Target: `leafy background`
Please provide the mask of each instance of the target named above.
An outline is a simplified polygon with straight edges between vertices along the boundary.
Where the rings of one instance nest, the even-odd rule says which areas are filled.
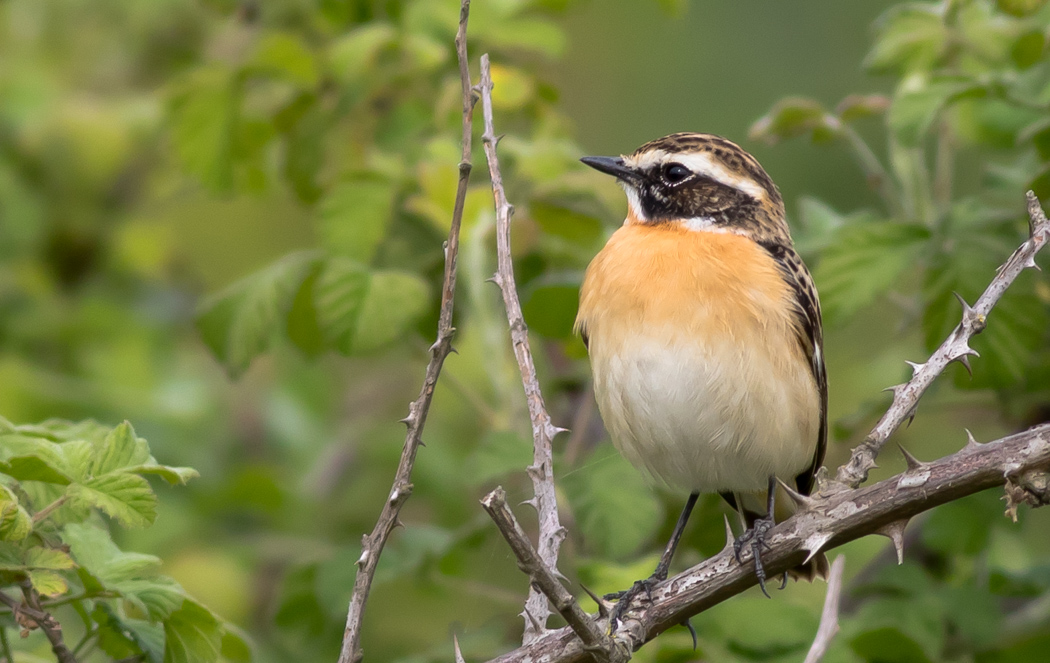
[[[60,604],[54,612],[87,661],[140,655],[152,660],[243,660],[247,639],[258,661],[335,660],[361,535],[372,528],[399,457],[405,404],[416,395],[435,326],[441,262],[457,176],[460,104],[452,41],[459,9],[455,0],[103,0],[1,0],[0,5],[0,409],[4,516],[5,584],[35,573]],[[497,125],[509,196],[517,208],[512,237],[523,303],[554,422],[574,430],[555,441],[559,495],[570,532],[560,570],[598,592],[613,591],[648,573],[684,497],[651,489],[608,446],[590,397],[584,349],[570,331],[582,269],[623,217],[623,196],[612,182],[576,163],[582,154],[618,154],[673,130],[705,130],[732,137],[760,158],[784,192],[799,248],[814,269],[825,307],[833,436],[828,465],[840,462],[889,400],[879,389],[902,380],[956,322],[955,290],[971,302],[1024,234],[1023,190],[1050,197],[1050,12],[1037,0],[848,3],[812,0],[791,3],[475,0],[470,30],[472,57],[492,53]],[[371,661],[449,661],[454,631],[470,660],[496,655],[518,641],[525,580],[475,500],[498,481],[518,500],[528,497],[529,428],[498,295],[487,279],[494,269],[492,200],[478,151],[464,221],[456,345],[437,390],[414,478],[416,489],[381,564],[366,618],[364,648]],[[885,540],[872,537],[849,545],[843,627],[826,661],[1033,661],[1050,648],[1050,514],[1036,511],[1008,522],[991,491],[941,508],[910,527],[906,564],[896,567]],[[968,428],[983,441],[1045,419],[1050,407],[1046,278],[1029,271],[993,313],[970,377],[956,365],[927,396],[915,422],[897,439],[922,459],[960,448]],[[815,632],[824,586],[793,585],[770,601],[748,592],[696,618],[698,652],[679,628],[643,649],[638,660],[799,661]],[[159,497],[140,523],[105,500],[64,505],[30,532],[24,523],[70,486],[97,480],[95,469],[54,484],[59,474],[26,473],[26,463],[79,440],[101,457],[124,444],[197,478],[174,490],[126,462],[128,480]],[[677,564],[681,568],[722,547],[722,505],[702,501]],[[137,580],[169,588],[180,615],[152,613],[116,584]],[[0,625],[19,662],[53,658],[41,633],[20,639],[11,614],[0,612]],[[79,595],[105,581],[98,559],[125,564],[104,594]],[[206,635],[149,640],[159,625]],[[904,463],[888,451],[877,477],[899,471]],[[31,547],[58,551],[45,565]]]

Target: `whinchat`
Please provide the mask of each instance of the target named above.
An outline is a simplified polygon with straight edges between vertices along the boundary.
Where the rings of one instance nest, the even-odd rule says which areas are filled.
[[[737,541],[737,560],[742,549],[751,549],[763,593],[766,576],[759,556],[765,534],[774,524],[774,502],[778,478],[809,495],[826,449],[827,392],[819,300],[809,272],[793,246],[780,192],[760,164],[734,142],[711,134],[678,133],[647,143],[625,157],[583,157],[584,164],[616,177],[626,193],[629,205],[626,219],[586,269],[576,326],[589,350],[596,401],[613,443],[631,463],[672,487],[691,494],[656,572],[621,598],[621,609],[641,588],[666,578],[673,551],[699,494],[718,492],[743,515],[748,530]],[[827,560],[819,554],[792,574],[811,578],[825,573]],[[791,514],[786,499],[776,503],[779,521]]]

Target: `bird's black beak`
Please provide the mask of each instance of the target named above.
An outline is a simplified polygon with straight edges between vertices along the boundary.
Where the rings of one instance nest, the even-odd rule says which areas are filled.
[[[633,182],[637,181],[639,176],[637,172],[625,165],[624,160],[620,157],[608,157],[591,156],[580,158],[581,162],[599,171],[613,176],[622,181],[629,182]]]

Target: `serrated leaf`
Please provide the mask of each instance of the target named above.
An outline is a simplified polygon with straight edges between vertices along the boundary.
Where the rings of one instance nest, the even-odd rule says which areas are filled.
[[[75,561],[83,568],[98,576],[103,568],[113,559],[123,553],[113,541],[108,531],[98,526],[86,523],[72,523],[64,526],[62,530],[62,539],[69,547]]]
[[[97,637],[98,648],[115,660],[125,659],[143,652],[129,632],[129,630],[120,618],[106,601],[98,601],[91,613],[92,619],[98,624]]]
[[[846,225],[836,234],[833,242],[825,251],[815,271],[814,276],[819,292],[825,319],[832,324],[842,321],[869,304],[877,297],[890,289],[904,270],[911,266],[922,250],[930,236],[929,230],[919,225],[891,222],[869,222]]]
[[[910,85],[903,85],[898,91],[894,98],[887,117],[887,124],[897,140],[905,147],[917,146],[928,132],[937,115],[946,105],[961,98],[979,96],[987,92],[981,84],[969,80],[954,78],[932,80],[931,82],[916,82],[913,89]]]
[[[74,568],[75,564],[74,560],[67,554],[61,550],[36,546],[26,551],[25,556],[25,565],[30,568],[46,570],[62,570]]]
[[[205,186],[214,191],[227,191],[233,186],[233,158],[237,109],[237,86],[231,73],[219,68],[200,68],[182,84],[173,97],[171,108],[171,127],[173,134],[175,152],[184,163],[187,170],[198,177]]]
[[[289,33],[272,33],[262,37],[249,64],[249,68],[278,76],[306,88],[312,88],[318,84],[319,74],[315,56],[297,35]]]
[[[348,259],[334,258],[327,261],[315,285],[316,299],[315,304],[320,327],[328,343],[344,354],[348,354],[352,352],[362,307],[369,288],[371,277],[365,267]]]
[[[633,553],[656,533],[662,522],[662,507],[640,473],[611,448],[602,455],[595,458],[585,470],[567,475],[563,483],[586,546],[614,559],[621,559]]]
[[[126,472],[143,475],[153,475],[161,478],[171,485],[185,485],[191,480],[199,477],[200,475],[196,469],[188,467],[177,467],[160,465],[153,463],[126,468]]]
[[[134,605],[153,622],[164,620],[185,605],[188,600],[180,585],[170,578],[162,576],[149,579],[128,580],[112,583],[108,586],[117,591],[128,601]]]
[[[28,512],[22,507],[14,493],[9,490],[6,486],[0,485],[0,541],[11,541],[15,542],[24,540],[32,531],[33,527],[32,519]]]
[[[353,352],[366,353],[380,348],[401,336],[423,311],[428,301],[428,286],[420,277],[406,272],[378,271],[372,274],[370,286],[362,304],[353,343]]]
[[[193,601],[186,600],[181,608],[169,616],[164,622],[165,642],[164,663],[211,663],[217,660],[220,652],[223,629],[218,621],[209,611]]]
[[[35,456],[13,456],[0,464],[0,471],[20,481],[38,481],[62,485],[68,485],[73,479],[43,457]]]
[[[360,176],[337,183],[320,204],[320,229],[324,245],[331,252],[364,264],[371,261],[379,244],[385,236],[391,219],[396,189],[393,183],[377,177]]]
[[[31,583],[33,587],[39,594],[49,597],[56,597],[66,593],[68,590],[68,585],[65,579],[59,574],[53,571],[47,570],[31,570],[28,574]]]
[[[319,257],[311,252],[300,252],[286,256],[269,267],[246,278],[210,298],[203,304],[197,317],[197,326],[205,342],[219,360],[223,362],[232,374],[237,375],[243,372],[254,357],[268,349],[275,335],[285,327],[284,318],[303,282],[319,265]]]
[[[941,8],[933,4],[910,3],[893,7],[880,17],[876,24],[876,36],[873,47],[865,60],[865,66],[876,71],[911,71],[926,70],[932,67],[946,50],[949,38],[949,32],[943,21]]]
[[[148,447],[145,441],[136,437],[133,428],[129,422],[125,421],[112,430],[98,447],[91,461],[90,471],[93,476],[99,476],[146,462],[150,457]]]
[[[130,474],[111,474],[89,480],[83,483],[72,484],[67,491],[73,500],[99,509],[127,528],[151,526],[156,517],[157,499],[148,483],[143,477]]]
[[[108,584],[114,584],[130,580],[149,579],[158,575],[161,567],[161,559],[152,555],[130,552],[121,552],[120,554],[112,558],[96,569],[96,575],[104,582]]]
[[[40,481],[62,485],[66,485],[72,481],[74,473],[70,462],[71,458],[78,466],[83,449],[85,453],[89,443],[81,440],[58,444],[49,440],[24,434],[4,435],[0,440],[0,456],[6,457],[0,464],[0,471],[20,481]]]

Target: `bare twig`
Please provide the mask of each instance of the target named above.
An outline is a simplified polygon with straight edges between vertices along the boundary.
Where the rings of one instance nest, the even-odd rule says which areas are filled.
[[[815,639],[803,663],[818,663],[822,660],[831,641],[839,630],[838,617],[845,557],[840,554],[833,563],[830,571],[825,601],[819,626]]]
[[[762,559],[771,578],[801,563],[815,550],[828,550],[896,523],[902,523],[917,514],[940,505],[992,487],[1002,486],[1009,477],[1050,466],[1050,424],[1045,424],[987,444],[969,444],[956,453],[872,485],[813,497],[807,508],[771,531]],[[656,586],[651,600],[630,611],[612,637],[635,650],[660,633],[756,584],[752,565],[735,562],[731,541],[721,553]],[[529,662],[536,663],[583,663],[590,655],[568,627],[551,632],[537,641],[494,659],[495,663]]]
[[[518,561],[519,568],[530,577],[531,585],[539,589],[566,621],[595,659],[601,663],[612,662],[624,662],[630,659],[630,651],[618,650],[611,639],[603,632],[598,623],[586,614],[570,594],[541,559],[506,503],[506,494],[502,487],[498,487],[483,498],[481,502],[510,546]]]
[[[60,663],[77,663],[77,660],[64,642],[61,625],[51,614],[40,607],[38,595],[28,583],[22,586],[24,601],[18,601],[0,590],[0,601],[10,607],[17,622],[27,628],[40,628],[51,644],[52,650]]]
[[[445,264],[441,304],[436,341],[430,348],[430,357],[420,395],[410,404],[408,416],[402,420],[407,426],[405,442],[393,485],[374,529],[362,538],[362,553],[357,562],[358,568],[348,612],[339,663],[351,663],[361,660],[360,638],[363,614],[380,556],[392,531],[399,523],[398,514],[412,492],[411,475],[435,387],[445,359],[451,350],[454,331],[452,324],[460,228],[471,168],[472,112],[476,101],[469,74],[466,46],[466,31],[469,14],[470,0],[462,0],[459,25],[455,41],[461,79],[463,102],[462,133],[462,151],[454,210],[445,251]]]
[[[534,447],[533,464],[527,468],[536,495],[528,503],[537,510],[539,522],[538,550],[543,563],[556,575],[559,549],[567,531],[559,522],[553,473],[552,438],[561,430],[553,425],[546,409],[537,378],[529,342],[527,329],[516,290],[510,247],[510,220],[513,210],[506,198],[496,152],[498,140],[494,132],[491,97],[492,84],[488,55],[481,56],[480,84],[484,123],[483,144],[492,185],[496,209],[498,268],[494,278],[502,293],[507,314],[514,351],[521,373],[533,431]],[[524,643],[529,643],[543,635],[550,612],[546,597],[533,586],[530,590],[523,615],[525,619]]]
[[[853,450],[850,460],[837,470],[836,481],[854,489],[866,480],[869,471],[875,467],[875,458],[892,433],[907,419],[915,413],[919,399],[936,378],[953,361],[958,361],[969,369],[968,355],[978,355],[969,345],[969,340],[984,329],[990,312],[1006,290],[1026,267],[1036,267],[1034,257],[1050,238],[1050,224],[1033,192],[1029,191],[1027,197],[1031,235],[998,270],[988,287],[972,307],[960,298],[963,310],[962,321],[924,364],[911,364],[914,371],[911,381],[891,388],[894,395],[892,404],[863,442]]]

